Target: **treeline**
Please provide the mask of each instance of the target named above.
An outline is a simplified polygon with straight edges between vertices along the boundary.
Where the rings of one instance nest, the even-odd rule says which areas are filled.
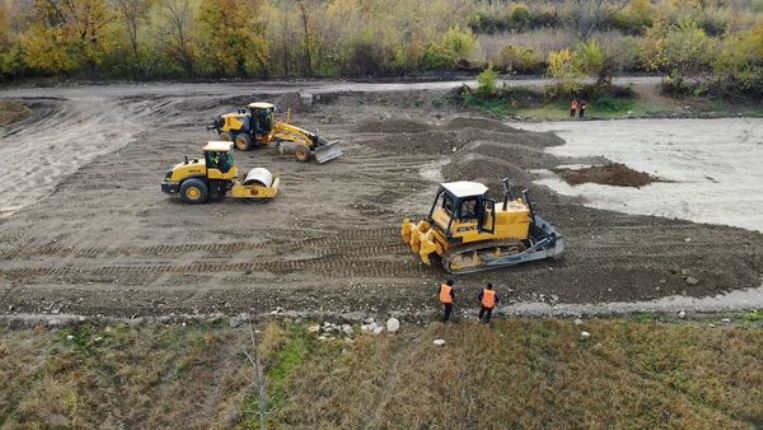
[[[763,0],[571,0],[520,2],[493,0],[0,0],[0,77],[4,80],[40,76],[143,79],[213,77],[263,78],[289,76],[345,77],[390,76],[426,71],[462,68],[482,70],[489,67],[504,73],[547,74],[571,83],[581,76],[597,76],[602,83],[621,71],[658,72],[669,74],[668,89],[677,92],[712,91],[758,95],[763,87]]]
[[[463,1],[441,0],[303,0],[0,0],[0,75],[7,79],[29,76],[63,75],[69,76],[152,78],[187,77],[355,76],[384,75],[413,71],[453,68],[459,59],[468,57],[476,51],[476,37],[465,23],[473,4]]]

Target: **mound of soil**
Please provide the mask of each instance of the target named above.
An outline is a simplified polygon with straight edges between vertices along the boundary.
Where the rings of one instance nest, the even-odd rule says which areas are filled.
[[[561,176],[568,183],[573,186],[585,183],[593,183],[625,187],[632,187],[639,188],[652,183],[661,181],[660,178],[655,177],[646,173],[634,170],[621,163],[615,163],[602,166],[593,166],[581,169],[558,168],[552,170]]]
[[[432,130],[432,126],[424,123],[401,119],[396,120],[376,121],[362,123],[356,127],[355,131],[363,133],[415,133],[428,131]]]
[[[484,118],[456,117],[450,121],[445,126],[446,129],[457,130],[468,128],[476,128],[484,130],[507,132],[522,132],[519,130],[508,126],[498,121]]]
[[[31,112],[24,104],[0,100],[0,126],[6,126],[17,121],[19,121],[31,115]]]

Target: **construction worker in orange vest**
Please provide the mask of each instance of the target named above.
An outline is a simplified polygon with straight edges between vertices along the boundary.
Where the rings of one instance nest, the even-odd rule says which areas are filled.
[[[489,325],[493,310],[499,302],[499,296],[493,288],[492,284],[488,282],[486,286],[479,294],[478,299],[481,304],[481,309],[479,313],[479,319],[482,320],[484,315],[484,322]]]
[[[454,298],[454,282],[451,278],[439,287],[438,292],[440,303],[444,306],[444,310],[443,321],[445,323],[449,321],[452,311],[453,304]]]

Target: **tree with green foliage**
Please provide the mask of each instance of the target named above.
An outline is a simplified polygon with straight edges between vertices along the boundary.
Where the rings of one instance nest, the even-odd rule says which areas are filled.
[[[496,85],[497,77],[497,72],[492,69],[490,66],[489,68],[480,73],[477,77],[477,81],[478,85],[477,90],[478,94],[483,96],[488,97],[495,95],[497,89]]]

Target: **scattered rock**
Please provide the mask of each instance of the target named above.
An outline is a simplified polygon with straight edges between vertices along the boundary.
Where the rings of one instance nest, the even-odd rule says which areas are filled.
[[[583,340],[586,340],[590,338],[591,336],[591,334],[590,333],[586,331],[582,331],[580,334],[580,338]]]
[[[679,310],[678,317],[683,319],[684,318],[686,317],[686,312],[683,310],[681,310],[680,312]]]
[[[318,340],[322,341],[326,341],[328,338],[325,336],[322,335],[318,337]]]
[[[699,283],[699,280],[693,277],[690,276],[686,278],[685,282],[689,285],[695,285]]]
[[[348,324],[345,324],[341,326],[343,332],[348,335],[352,335],[354,332],[353,328],[352,326]]]
[[[98,336],[93,339],[93,340],[95,343],[99,343],[103,341],[103,337]]]
[[[439,346],[444,346],[446,342],[445,341],[444,339],[435,339],[433,342],[434,345]]]
[[[721,321],[725,323],[729,323],[732,321],[728,318],[723,318]]]
[[[378,326],[373,330],[373,334],[375,335],[379,335],[380,334],[384,331],[384,327]]]
[[[389,318],[386,324],[387,331],[391,333],[394,333],[398,331],[400,327],[400,323],[398,319],[394,318]]]
[[[711,328],[715,328],[716,326],[715,324],[711,323],[710,323],[707,325]]]
[[[574,324],[577,326],[581,326],[583,324],[583,320],[581,318],[577,318],[574,320]]]
[[[311,325],[313,326],[309,326],[307,330],[308,330],[309,333],[319,333],[321,329],[321,326],[319,325]]]
[[[72,341],[74,338],[74,336],[72,335],[67,335],[66,338],[67,341]]]
[[[247,314],[243,313],[229,319],[229,325],[231,328],[235,328],[239,327],[244,324],[249,320],[249,315]]]

